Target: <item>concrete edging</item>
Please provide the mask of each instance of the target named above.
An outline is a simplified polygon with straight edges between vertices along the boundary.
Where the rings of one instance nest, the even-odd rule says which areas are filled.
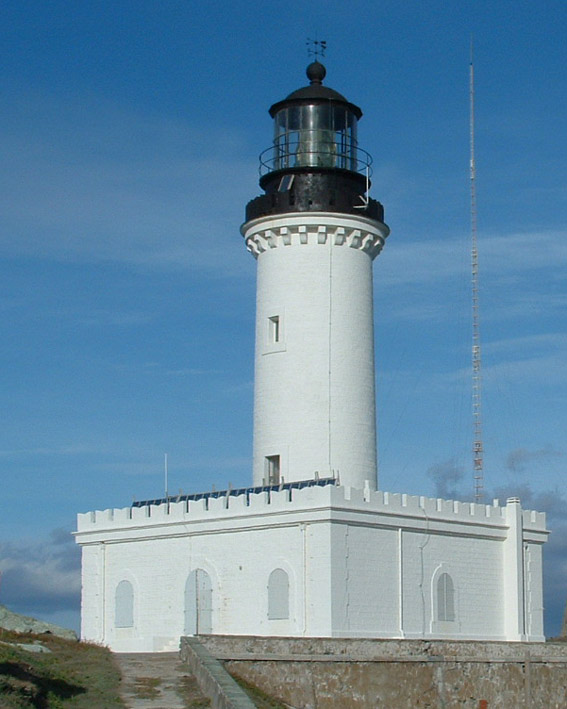
[[[225,661],[283,662],[302,662],[347,663],[351,664],[360,663],[414,663],[448,662],[478,664],[519,664],[523,665],[527,663],[536,664],[558,664],[567,665],[567,658],[533,656],[528,652],[522,657],[483,658],[455,655],[448,656],[440,655],[418,655],[410,657],[402,656],[391,656],[364,658],[346,655],[338,656],[322,655],[282,654],[230,652],[219,652],[214,654],[218,660]]]
[[[183,636],[180,642],[180,660],[188,664],[198,683],[201,690],[211,701],[214,709],[255,709],[255,705],[248,696],[224,668],[221,663],[210,654],[197,637],[189,636]]]

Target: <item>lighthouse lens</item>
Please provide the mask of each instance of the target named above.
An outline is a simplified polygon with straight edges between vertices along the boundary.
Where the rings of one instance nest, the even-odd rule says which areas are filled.
[[[343,106],[334,106],[327,103],[301,105],[284,108],[276,114],[274,124],[274,169],[284,169],[292,167],[325,167],[357,170],[356,139],[356,131],[357,123],[356,116]]]

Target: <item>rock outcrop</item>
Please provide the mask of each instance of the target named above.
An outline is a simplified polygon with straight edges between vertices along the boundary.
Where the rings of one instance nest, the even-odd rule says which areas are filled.
[[[43,634],[47,633],[68,639],[77,639],[76,633],[72,630],[68,629],[43,621],[38,620],[34,618],[20,615],[11,611],[4,606],[0,605],[0,628],[21,633],[26,633]]]

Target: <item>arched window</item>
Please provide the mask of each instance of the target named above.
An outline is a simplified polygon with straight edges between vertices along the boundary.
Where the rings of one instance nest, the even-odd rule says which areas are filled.
[[[438,577],[437,584],[437,613],[439,621],[455,621],[455,602],[454,585],[451,576],[447,573],[443,573]]]
[[[115,599],[115,628],[126,628],[133,627],[134,623],[133,618],[133,614],[134,596],[132,584],[128,580],[123,580],[116,586]]]
[[[268,620],[274,620],[289,619],[289,580],[288,575],[282,568],[277,568],[271,572],[268,582]]]

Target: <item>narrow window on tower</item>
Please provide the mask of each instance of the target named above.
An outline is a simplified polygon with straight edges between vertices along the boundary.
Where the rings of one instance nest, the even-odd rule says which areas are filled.
[[[279,316],[273,316],[268,318],[268,338],[270,344],[275,344],[280,342],[281,335],[280,328],[280,320]]]
[[[284,352],[286,349],[286,334],[285,315],[282,308],[278,313],[275,307],[271,312],[272,314],[267,316],[264,321],[263,343],[262,354],[269,354],[279,352]]]
[[[266,456],[266,477],[268,485],[276,485],[280,483],[280,456],[278,455]]]

